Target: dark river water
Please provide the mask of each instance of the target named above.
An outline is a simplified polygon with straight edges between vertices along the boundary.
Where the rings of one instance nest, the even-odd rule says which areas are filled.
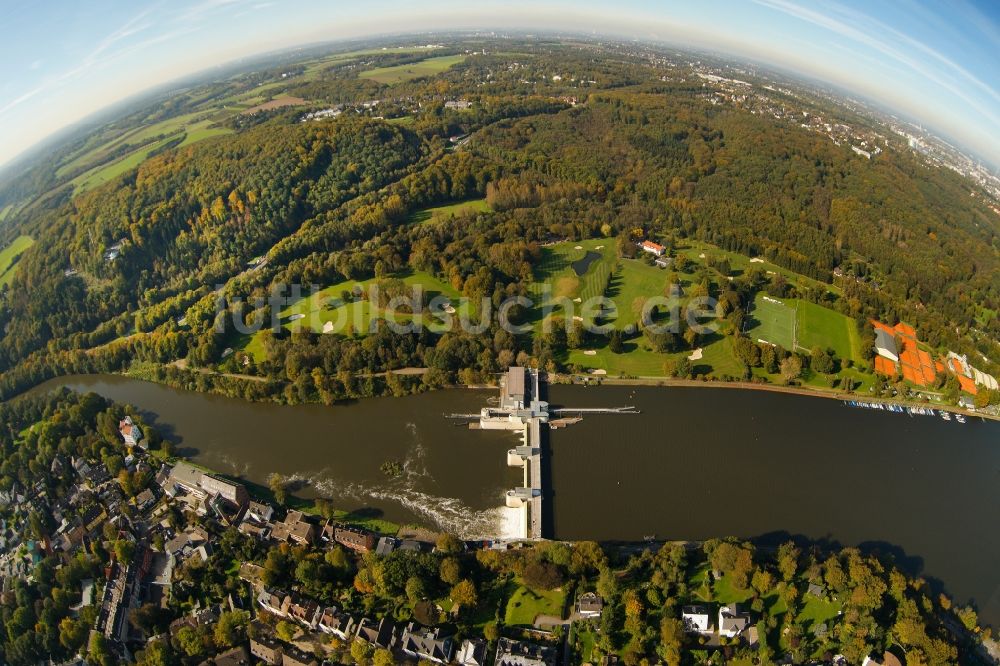
[[[729,535],[779,542],[790,534],[875,549],[895,556],[906,569],[939,583],[962,603],[974,599],[985,622],[1000,625],[1000,424],[970,418],[967,423],[848,408],[836,400],[720,388],[556,386],[548,387],[549,402],[567,407],[636,405],[641,415],[597,415],[548,435],[546,536],[563,539],[636,540],[652,534],[662,539],[700,539]],[[447,390],[400,398],[377,398],[334,407],[255,404],[113,376],[87,376],[56,379],[36,391],[64,385],[134,405],[178,445],[178,452],[212,468],[262,484],[273,471],[291,479],[298,495],[331,497],[344,509],[369,509],[395,521],[428,523],[471,537],[513,534],[515,513],[502,508],[503,490],[519,484],[520,471],[505,466],[505,450],[517,443],[514,434],[494,431],[471,431],[443,417],[446,413],[474,413],[496,394],[490,391]],[[401,461],[405,473],[389,480],[378,469],[387,460]]]

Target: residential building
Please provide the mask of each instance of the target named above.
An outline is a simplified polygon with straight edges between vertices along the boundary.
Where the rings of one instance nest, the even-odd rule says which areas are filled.
[[[334,540],[338,543],[359,552],[367,552],[375,548],[376,542],[376,535],[368,530],[344,526],[336,526],[334,530]]]
[[[495,666],[555,666],[557,652],[554,648],[500,637],[498,643]]]
[[[367,618],[362,618],[358,625],[357,638],[373,645],[378,648],[391,649],[396,642],[395,629],[392,623],[386,618],[381,619],[376,626],[374,621]]]
[[[331,606],[322,610],[317,620],[317,628],[322,632],[336,636],[342,640],[347,640],[352,637],[357,633],[357,623],[353,617],[345,613],[339,612],[337,608]]]
[[[140,446],[145,448],[143,441],[143,433],[140,427],[133,422],[130,416],[126,416],[119,422],[119,431],[125,442],[128,446]]]
[[[458,651],[455,656],[455,663],[461,666],[485,666],[486,660],[486,649],[487,645],[485,641],[476,639],[475,640],[465,639],[462,643]]]
[[[377,555],[386,556],[390,554],[399,547],[400,541],[394,537],[388,536],[384,536],[379,539],[375,550]]]
[[[281,542],[294,542],[300,544],[311,544],[315,542],[317,530],[315,525],[308,521],[302,512],[295,510],[289,510],[283,522],[277,522],[270,525],[271,539]]]
[[[249,666],[251,663],[250,654],[246,646],[241,645],[228,650],[209,658],[202,662],[199,666]]]
[[[250,644],[250,652],[252,656],[266,664],[274,666],[279,666],[282,662],[282,653],[281,644],[275,639],[265,636],[261,636],[255,639],[251,637]]]
[[[318,605],[315,601],[295,595],[290,595],[290,602],[288,605],[286,613],[288,618],[296,621],[309,628],[315,628],[317,617],[319,610]]]
[[[725,636],[731,638],[742,634],[748,627],[750,623],[750,617],[749,613],[742,611],[738,604],[730,604],[720,607],[718,618],[718,629],[720,636]]]
[[[441,637],[440,628],[428,629],[418,629],[415,624],[411,622],[404,628],[400,640],[400,648],[407,655],[421,659],[426,659],[443,665],[450,661],[453,650],[453,642],[451,637]]]
[[[265,524],[271,521],[273,514],[273,507],[266,503],[254,501],[249,501],[243,520],[252,520],[258,523]]]
[[[580,617],[585,619],[594,618],[599,618],[603,611],[604,603],[602,598],[594,592],[587,592],[580,596],[577,602],[577,613]]]
[[[265,587],[258,595],[257,600],[259,605],[266,610],[280,617],[287,617],[288,609],[292,602],[291,597],[286,593],[280,590],[271,590]]]
[[[712,633],[713,631],[708,607],[701,605],[690,605],[682,607],[681,619],[687,631],[701,633]]]
[[[652,254],[657,257],[661,257],[665,254],[666,250],[664,246],[649,240],[645,240],[638,244],[641,250]]]

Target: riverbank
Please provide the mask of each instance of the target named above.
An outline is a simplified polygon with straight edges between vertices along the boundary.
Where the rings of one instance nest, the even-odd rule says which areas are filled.
[[[763,391],[837,400],[842,402],[853,400],[890,404],[905,407],[931,407],[939,411],[945,411],[966,416],[977,417],[1000,422],[1000,414],[992,414],[981,411],[968,411],[956,406],[912,400],[905,400],[834,391],[798,386],[788,386],[750,382],[681,379],[662,377],[622,377],[557,374],[549,374],[549,382],[555,384],[631,386],[684,387],[719,388],[754,391]],[[577,377],[583,377],[587,382],[573,381]]]

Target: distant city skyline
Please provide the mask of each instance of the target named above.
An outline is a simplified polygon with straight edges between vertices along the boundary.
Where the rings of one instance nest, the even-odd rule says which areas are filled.
[[[40,3],[7,0],[4,4],[6,36],[0,47],[0,167],[56,132],[132,95],[238,59],[301,45],[383,34],[443,30],[504,30],[575,31],[706,49],[779,67],[856,93],[919,123],[1000,169],[1000,6],[986,2],[933,3],[922,0],[898,0],[873,5],[855,0],[807,3],[801,0],[710,0],[696,4],[678,1],[621,0],[612,7],[595,1],[544,0],[473,6],[451,0],[412,3],[401,0],[374,0],[364,3],[305,0],[194,0],[133,2],[100,0],[79,4],[62,0]]]

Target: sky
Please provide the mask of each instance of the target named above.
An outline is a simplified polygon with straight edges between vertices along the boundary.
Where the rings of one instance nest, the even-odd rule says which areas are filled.
[[[101,0],[0,0],[0,166],[54,132],[111,104],[158,85],[248,56],[304,44],[371,35],[454,29],[566,30],[658,41],[716,51],[777,66],[841,86],[914,119],[1000,167],[1000,3],[990,0],[842,0],[835,2],[796,0],[617,0],[613,3],[590,0],[516,0],[512,2],[452,0]]]

